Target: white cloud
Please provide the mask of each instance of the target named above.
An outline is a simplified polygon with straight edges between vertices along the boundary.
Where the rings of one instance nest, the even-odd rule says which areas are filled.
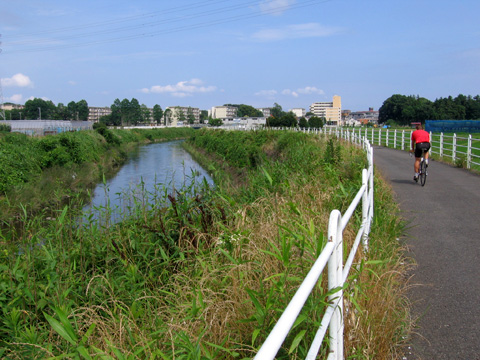
[[[74,86],[77,84],[75,81],[70,80],[69,82],[68,80],[68,84]]]
[[[259,6],[262,13],[273,15],[280,15],[296,2],[295,0],[264,0],[260,2]]]
[[[8,102],[11,102],[17,104],[21,104],[23,99],[23,96],[20,94],[15,94],[10,97],[4,99]]]
[[[297,92],[301,94],[314,94],[323,95],[326,93],[321,89],[317,89],[319,88],[313,87],[308,86],[303,88],[297,89]]]
[[[289,89],[286,89],[282,91],[282,94],[285,95],[290,95],[294,97],[298,97],[299,96],[298,93]]]
[[[288,39],[293,39],[317,37],[326,37],[334,35],[344,31],[343,28],[322,26],[320,23],[307,23],[305,24],[290,25],[280,28],[264,29],[257,32],[252,35],[252,39],[259,41],[276,41]]]
[[[260,91],[255,93],[256,96],[260,96],[269,98],[273,98],[277,93],[277,91],[275,90],[262,90]]]
[[[1,84],[6,87],[32,87],[33,89],[33,83],[28,76],[27,76],[23,74],[19,73],[14,75],[10,78],[2,78],[1,80]]]
[[[149,88],[144,88],[139,91],[146,93],[169,93],[173,96],[178,97],[182,97],[191,96],[195,93],[205,93],[212,92],[216,90],[216,86],[202,86],[203,82],[199,79],[195,78],[188,81],[181,81],[174,85],[156,85]]]
[[[282,93],[284,95],[296,97],[296,98],[300,96],[300,94],[303,95],[309,95],[313,94],[318,95],[324,95],[325,93],[324,91],[315,87],[311,86],[307,86],[303,88],[298,88],[297,90],[293,90],[287,89],[283,90]]]

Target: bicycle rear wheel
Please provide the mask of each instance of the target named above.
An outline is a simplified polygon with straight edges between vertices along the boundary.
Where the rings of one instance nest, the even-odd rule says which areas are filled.
[[[426,169],[426,165],[425,160],[422,160],[420,164],[420,168],[419,179],[422,186],[424,186],[426,182],[427,173]]]

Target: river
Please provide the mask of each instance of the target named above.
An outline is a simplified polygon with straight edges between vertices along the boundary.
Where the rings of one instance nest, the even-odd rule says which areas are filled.
[[[140,147],[130,155],[128,160],[114,176],[96,187],[92,195],[91,202],[83,208],[84,219],[95,219],[104,222],[115,223],[120,221],[127,216],[131,216],[138,204],[142,204],[148,206],[153,204],[166,190],[170,193],[174,189],[180,189],[191,184],[192,181],[199,182],[206,180],[209,184],[213,185],[213,181],[205,169],[201,167],[181,145],[183,140],[151,144]]]

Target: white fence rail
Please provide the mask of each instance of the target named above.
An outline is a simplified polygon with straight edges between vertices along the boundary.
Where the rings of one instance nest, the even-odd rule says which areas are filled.
[[[274,359],[323,271],[328,264],[328,288],[332,293],[329,297],[329,305],[323,317],[319,328],[311,345],[306,359],[315,359],[320,349],[327,331],[329,329],[329,360],[343,360],[344,337],[343,308],[343,287],[348,277],[349,272],[361,240],[365,248],[368,246],[368,236],[373,216],[374,207],[373,168],[373,148],[366,138],[362,138],[357,134],[350,132],[342,132],[337,129],[328,128],[321,130],[311,130],[307,132],[334,133],[357,144],[361,144],[366,152],[368,161],[368,169],[363,169],[362,176],[362,185],[349,207],[343,215],[337,210],[333,210],[330,215],[328,231],[328,242],[273,329],[254,358],[258,360],[265,360]],[[343,264],[343,232],[354,212],[361,202],[362,208],[362,223],[345,264]]]
[[[452,134],[436,133],[430,132],[431,144],[430,154],[436,155],[445,161],[449,161],[458,166],[465,167],[468,169],[473,169],[480,170],[480,137],[475,137],[470,134],[459,137],[456,133]],[[370,141],[372,145],[379,145],[408,151],[410,148],[410,142],[412,130],[371,129],[362,128],[358,129],[345,128],[336,130],[341,134],[348,133],[353,134],[357,138],[361,138],[365,137]]]

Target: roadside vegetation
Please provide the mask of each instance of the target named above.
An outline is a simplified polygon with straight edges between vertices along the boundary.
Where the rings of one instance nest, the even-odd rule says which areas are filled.
[[[332,138],[282,131],[228,132],[220,130],[196,130],[184,144],[214,177],[216,184],[214,188],[191,175],[191,183],[172,191],[159,184],[150,198],[157,199],[152,203],[135,205],[135,215],[117,224],[98,224],[93,217],[79,223],[79,196],[71,195],[67,204],[62,203],[46,212],[40,209],[32,214],[26,210],[18,213],[15,223],[3,220],[1,233],[0,274],[0,357],[15,359],[74,358],[97,359],[248,359],[254,356],[325,244],[329,212],[334,208],[345,211],[361,184],[361,171],[366,162],[363,151]],[[390,190],[380,179],[376,179],[375,223],[372,229],[368,255],[360,255],[346,290],[346,351],[348,359],[401,358],[402,346],[409,331],[408,304],[404,296],[406,262],[398,239],[403,229]],[[304,358],[327,303],[326,279],[322,278],[277,358],[290,359]],[[112,131],[104,129],[80,136],[102,137],[102,145],[136,142],[143,138],[152,141],[163,136],[154,132]],[[346,231],[345,242],[351,243],[361,220],[355,216]],[[39,161],[24,167],[33,174],[44,169]],[[82,162],[102,167],[101,154]],[[88,138],[82,141],[91,151],[97,143]],[[38,149],[32,159],[50,158]],[[20,138],[32,142],[37,150],[41,140]],[[76,166],[75,157],[63,167]],[[9,191],[21,191],[11,185]]]

